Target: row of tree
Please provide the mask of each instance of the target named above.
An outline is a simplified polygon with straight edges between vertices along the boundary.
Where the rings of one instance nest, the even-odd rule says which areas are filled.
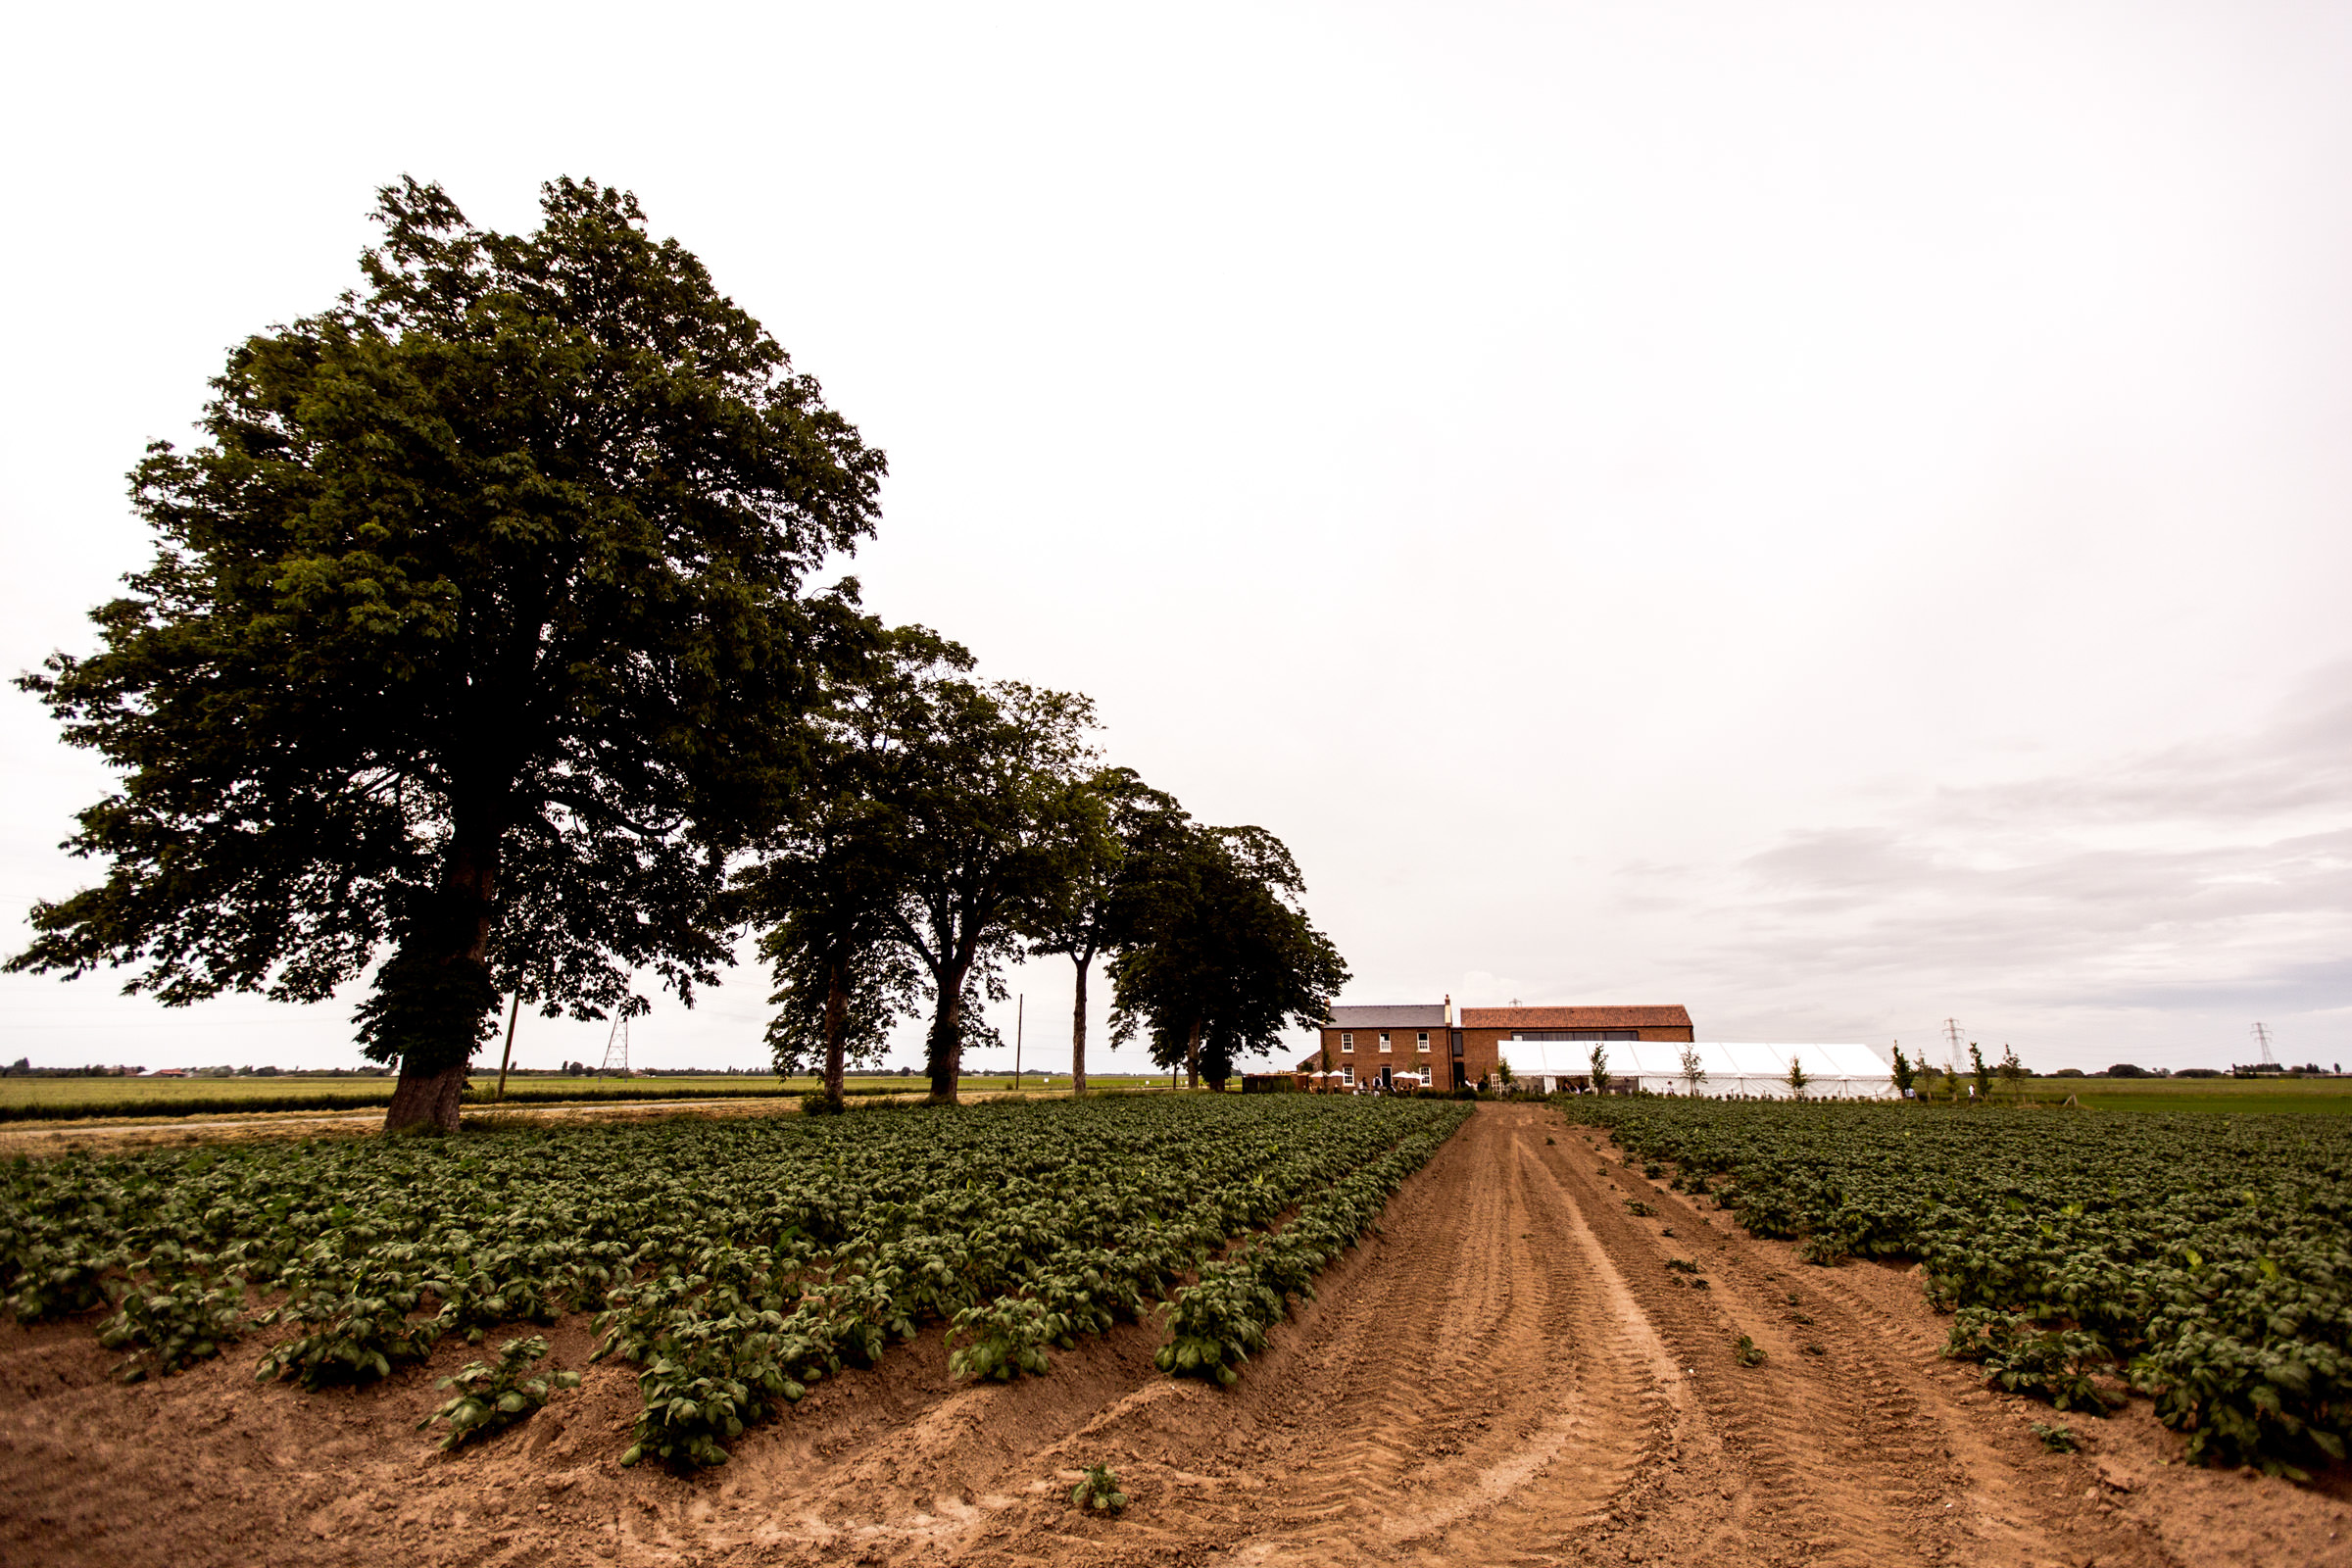
[[[1092,710],[1083,697],[972,678],[965,654],[918,627],[885,633],[871,665],[846,680],[811,720],[807,790],[733,883],[737,909],[755,927],[777,985],[769,1040],[778,1073],[817,1072],[836,1102],[848,1065],[880,1055],[895,1022],[929,1004],[925,1063],[934,1099],[952,1100],[966,1046],[997,1038],[979,1014],[984,1001],[1004,999],[1003,965],[1028,954],[1062,954],[1074,964],[1073,1090],[1085,1092],[1089,977],[1101,961],[1113,978],[1113,1043],[1146,1036],[1154,1061],[1222,1087],[1242,1054],[1272,1049],[1290,1023],[1318,1021],[1347,973],[1336,951],[1298,906],[1303,884],[1286,848],[1263,829],[1204,827],[1128,768],[1102,766],[1088,740]]]
[[[854,577],[814,588],[812,575],[875,528],[885,461],[675,241],[655,242],[628,194],[565,179],[544,188],[540,228],[514,236],[473,226],[438,187],[408,181],[382,191],[361,291],[232,350],[191,451],[157,443],[132,475],[134,503],[160,540],[155,562],[95,614],[102,647],[20,679],[122,782],[80,816],[70,849],[107,863],[100,884],[33,910],[34,942],[9,967],[75,975],[106,964],[172,1005],[237,990],[311,1003],[372,971],[358,1026],[364,1054],[401,1069],[386,1127],[455,1123],[466,1070],[506,998],[584,1019],[645,1010],[635,978],[649,972],[690,1005],[752,929],[775,976],[777,1067],[817,1065],[837,1097],[845,1064],[876,1053],[892,1024],[928,1004],[927,1067],[934,1098],[953,1101],[965,1045],[991,1037],[979,1012],[1021,952],[1064,953],[1077,968],[1077,1078],[1082,1088],[1087,975],[1109,964],[1117,1039],[1148,1035],[1155,1058],[1221,1081],[1236,1057],[1319,1015],[1346,969],[1300,909],[1298,868],[1271,834],[1196,825],[1171,798],[1096,757],[1085,698],[975,677],[966,652],[927,628],[891,628],[861,610]]]

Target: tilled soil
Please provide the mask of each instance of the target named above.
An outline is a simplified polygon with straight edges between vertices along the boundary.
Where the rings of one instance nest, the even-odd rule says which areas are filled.
[[[1608,1147],[1544,1108],[1489,1104],[1393,1200],[1382,1233],[1332,1269],[1231,1392],[1152,1372],[1153,1329],[1131,1325],[1055,1358],[1051,1376],[989,1388],[952,1385],[937,1331],[744,1437],[724,1470],[689,1479],[617,1465],[637,1404],[631,1369],[603,1363],[529,1424],[469,1451],[442,1457],[414,1426],[439,1401],[431,1382],[481,1351],[460,1345],[373,1389],[311,1395],[253,1382],[254,1347],[161,1384],[117,1388],[85,1324],[0,1332],[0,1560],[11,1564],[478,1563],[1212,1563],[2352,1564],[2352,1513],[2340,1476],[2314,1487],[2184,1467],[2142,1402],[2103,1423],[1983,1393],[1969,1369],[1938,1357],[1943,1331],[1912,1276],[1871,1264],[1813,1269],[1621,1166]],[[1083,1465],[1111,1464],[1132,1500],[1118,1519],[1077,1513],[1067,1495]],[[594,1342],[584,1318],[551,1332],[559,1362],[581,1367]],[[2048,1453],[2028,1425],[2062,1418],[2083,1439],[2082,1454]],[[1760,1367],[1737,1366],[1732,1346],[1745,1333],[1768,1352]]]

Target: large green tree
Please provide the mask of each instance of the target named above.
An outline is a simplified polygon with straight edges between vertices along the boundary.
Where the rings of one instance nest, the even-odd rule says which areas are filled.
[[[919,627],[882,633],[873,659],[848,678],[829,681],[827,701],[812,718],[804,785],[752,861],[738,869],[735,896],[741,910],[760,931],[758,948],[773,973],[775,1012],[766,1036],[780,1076],[814,1070],[822,1077],[825,1097],[839,1108],[848,1062],[878,1059],[896,1021],[918,1004],[922,972],[899,935],[901,907],[911,892],[909,867],[892,808],[877,798],[901,742],[897,722],[926,671],[968,668],[969,655]]]
[[[1112,964],[1114,1044],[1146,1034],[1155,1063],[1185,1065],[1192,1086],[1204,1077],[1221,1090],[1242,1055],[1277,1050],[1286,1029],[1318,1027],[1349,974],[1335,946],[1308,921],[1299,903],[1305,889],[1294,859],[1279,839],[1257,827],[1195,829],[1184,854],[1168,856],[1142,894],[1133,943]]]
[[[1004,1000],[999,966],[1019,956],[1023,935],[1034,935],[1097,847],[1102,811],[1086,791],[1093,708],[1086,698],[1009,681],[981,682],[945,662],[890,684],[866,711],[878,734],[873,792],[880,837],[904,892],[892,914],[895,935],[926,971],[934,999],[925,1054],[932,1101],[954,1103],[966,1043],[992,1034],[976,1013],[981,997]]]
[[[96,751],[122,774],[119,789],[82,812],[71,849],[109,863],[103,882],[32,912],[36,938],[10,967],[78,974],[103,964],[129,967],[127,987],[177,1004],[232,990],[313,1002],[376,966],[359,1025],[366,1054],[402,1067],[387,1125],[455,1124],[459,1090],[503,988],[582,1017],[642,1008],[631,974],[650,969],[687,1002],[727,957],[713,905],[728,856],[771,820],[800,774],[802,721],[825,669],[872,639],[850,583],[813,593],[810,574],[873,527],[884,461],[675,241],[654,241],[629,195],[564,179],[545,188],[538,229],[510,235],[473,226],[438,187],[406,182],[381,192],[382,243],[362,257],[365,285],[323,312],[249,339],[229,355],[192,451],[158,444],[134,472],[133,502],[160,538],[156,561],[96,615],[103,648],[86,660],[59,654],[21,683],[45,698],[72,744]]]

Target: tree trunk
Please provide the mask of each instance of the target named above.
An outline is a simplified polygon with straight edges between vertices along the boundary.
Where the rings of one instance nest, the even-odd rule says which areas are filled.
[[[1197,1089],[1200,1083],[1199,1068],[1199,1054],[1201,1032],[1201,1023],[1196,1019],[1191,1026],[1186,1051],[1185,1061],[1188,1089]]]
[[[954,1105],[959,1102],[960,1047],[960,1019],[963,975],[958,972],[952,983],[943,978],[938,980],[939,998],[927,1047],[927,1065],[930,1085],[929,1103]]]
[[[843,963],[837,960],[827,963],[827,993],[824,1017],[825,1056],[823,1067],[823,1094],[836,1107],[842,1103],[844,1095],[846,1015],[847,1002]]]
[[[497,835],[459,832],[446,853],[440,886],[425,915],[404,938],[399,952],[379,970],[368,1027],[377,1046],[397,1050],[402,1070],[382,1130],[391,1134],[428,1127],[454,1133],[460,1124],[460,1099],[485,1016],[493,1013],[499,999],[486,960],[494,907],[498,859]]]
[[[465,1060],[435,1071],[416,1072],[405,1059],[387,1113],[384,1131],[390,1133],[431,1127],[444,1132],[455,1132],[460,1124],[461,1096],[468,1075],[469,1063]]]
[[[1073,1018],[1072,1098],[1083,1097],[1086,1091],[1085,1048],[1087,1029],[1087,998],[1088,976],[1092,955],[1082,957],[1073,954],[1076,970],[1075,996]]]

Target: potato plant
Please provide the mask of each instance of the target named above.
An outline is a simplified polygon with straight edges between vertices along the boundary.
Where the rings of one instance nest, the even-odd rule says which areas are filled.
[[[496,1362],[470,1362],[453,1376],[439,1380],[438,1389],[459,1391],[417,1426],[420,1431],[444,1421],[449,1428],[438,1446],[445,1450],[484,1438],[528,1419],[547,1403],[554,1390],[578,1387],[579,1373],[559,1369],[542,1376],[530,1376],[534,1363],[546,1355],[549,1348],[541,1336],[507,1341],[500,1348]]]
[[[265,1339],[257,1375],[311,1386],[370,1382],[430,1355],[443,1339],[595,1312],[599,1351],[636,1367],[642,1404],[624,1459],[692,1467],[724,1462],[727,1444],[846,1366],[865,1365],[929,1322],[950,1324],[956,1375],[1002,1379],[1047,1371],[1052,1350],[1165,1308],[1175,1338],[1215,1342],[1185,1370],[1231,1371],[1322,1267],[1372,1224],[1388,1195],[1458,1125],[1467,1108],[1451,1102],[1242,1096],[1015,1103],[652,1125],[504,1129],[451,1138],[270,1144],[17,1163],[0,1169],[0,1298],[27,1322],[115,1307],[104,1331],[141,1371],[163,1372],[248,1334]]]
[[[2098,1375],[2120,1376],[2153,1399],[2158,1417],[2183,1435],[2190,1460],[2250,1464],[2290,1476],[2343,1457],[2352,1433],[2352,1127],[2331,1117],[2123,1114],[1989,1106],[1959,1112],[1914,1104],[1835,1104],[1581,1097],[1557,1102],[1570,1120],[1608,1127],[1634,1158],[1675,1165],[1685,1183],[1705,1182],[1751,1234],[1798,1242],[1806,1259],[1831,1265],[1846,1255],[1919,1260],[1934,1303],[1956,1313],[1948,1353],[1983,1363],[1989,1383],[2093,1415],[2108,1405]]]

